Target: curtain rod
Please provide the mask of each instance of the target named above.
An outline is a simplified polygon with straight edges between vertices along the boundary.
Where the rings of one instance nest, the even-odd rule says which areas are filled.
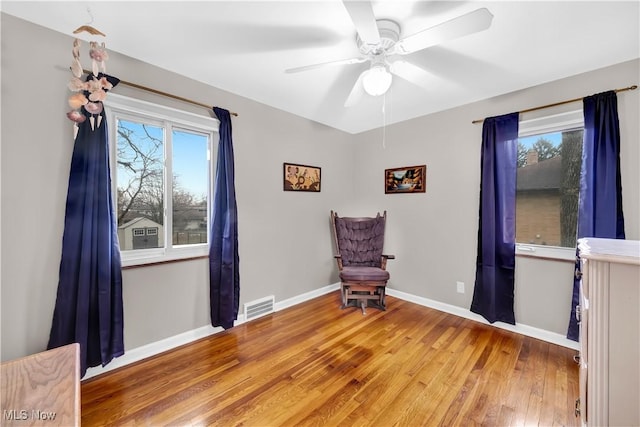
[[[576,98],[568,100],[545,105],[531,108],[519,111],[519,113],[523,113],[528,112],[539,110],[552,107],[566,104],[583,100],[584,96],[579,98]],[[638,85],[633,85],[625,88],[615,89],[614,90],[616,93],[626,91],[633,90],[637,89]],[[483,119],[472,120],[472,124],[482,123],[485,120]]]
[[[135,88],[147,91],[156,94],[164,96],[178,100],[209,109],[213,108],[212,106],[175,95],[145,86],[123,80],[119,80],[119,83]],[[87,74],[91,74],[93,71],[83,70]],[[230,112],[230,114],[234,116],[238,116],[238,113]]]

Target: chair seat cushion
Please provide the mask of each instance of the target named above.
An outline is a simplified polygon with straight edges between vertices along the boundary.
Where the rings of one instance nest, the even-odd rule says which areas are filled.
[[[388,271],[375,267],[366,267],[346,266],[340,273],[341,280],[345,282],[354,281],[384,281],[388,280],[390,276]]]

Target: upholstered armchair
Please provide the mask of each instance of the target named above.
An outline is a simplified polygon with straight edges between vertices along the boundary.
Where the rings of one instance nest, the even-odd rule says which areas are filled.
[[[383,250],[386,216],[386,210],[382,216],[378,213],[375,217],[339,217],[337,212],[331,211],[331,221],[335,239],[337,254],[335,255],[340,273],[341,284],[342,310],[348,306],[360,306],[363,314],[366,314],[366,307],[370,306],[386,311],[385,294],[386,286],[390,276],[386,268],[387,260],[396,258],[392,255],[383,254]]]

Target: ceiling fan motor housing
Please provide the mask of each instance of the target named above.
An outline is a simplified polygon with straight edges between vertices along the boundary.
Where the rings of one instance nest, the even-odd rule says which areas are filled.
[[[394,21],[386,19],[380,19],[376,21],[380,37],[380,42],[376,44],[368,44],[361,40],[358,34],[356,38],[358,48],[363,55],[379,55],[384,53],[394,46],[399,39],[400,31],[400,25]]]

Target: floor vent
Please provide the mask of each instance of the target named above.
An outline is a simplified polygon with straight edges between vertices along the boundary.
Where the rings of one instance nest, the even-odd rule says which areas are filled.
[[[245,322],[262,316],[270,313],[274,312],[274,306],[275,296],[269,296],[264,298],[247,303],[244,304],[244,310]]]

